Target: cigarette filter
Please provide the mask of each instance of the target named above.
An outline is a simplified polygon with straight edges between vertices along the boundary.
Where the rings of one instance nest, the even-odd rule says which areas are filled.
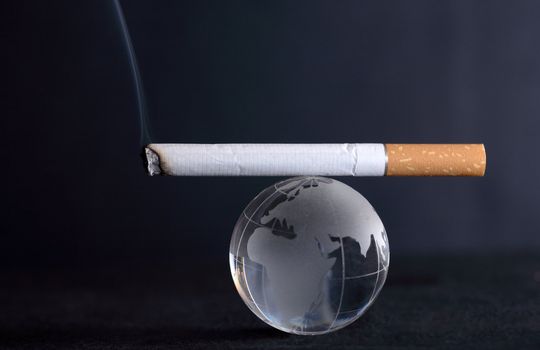
[[[307,175],[336,176],[483,176],[486,168],[486,154],[483,144],[393,144],[371,143],[346,143],[342,144],[148,144],[145,149],[145,157],[147,170],[150,175],[191,176],[284,176]]]

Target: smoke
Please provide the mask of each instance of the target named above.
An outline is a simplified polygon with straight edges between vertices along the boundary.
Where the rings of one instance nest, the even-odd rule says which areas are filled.
[[[113,0],[114,5],[120,27],[126,48],[134,83],[135,92],[137,100],[137,107],[139,116],[140,132],[140,142],[143,147],[151,141],[147,116],[147,110],[142,81],[137,61],[127,26],[121,5],[120,4],[119,0]]]

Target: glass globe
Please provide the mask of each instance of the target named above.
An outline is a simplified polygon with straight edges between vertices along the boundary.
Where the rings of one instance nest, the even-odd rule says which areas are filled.
[[[257,316],[270,325],[285,332],[304,335],[323,334],[345,327],[360,317],[375,300],[385,281],[389,265],[389,247],[384,227],[378,215],[368,201],[354,189],[336,180],[320,177],[296,177],[278,183],[264,190],[250,202],[236,223],[230,245],[230,266],[234,282],[239,293],[246,304]]]

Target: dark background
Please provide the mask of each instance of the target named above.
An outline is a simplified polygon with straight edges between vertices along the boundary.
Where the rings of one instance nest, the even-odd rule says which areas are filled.
[[[4,321],[0,335],[11,335],[12,345],[23,340],[47,341],[50,327],[61,333],[74,320],[67,303],[86,316],[85,308],[104,307],[101,297],[80,302],[80,294],[61,294],[74,288],[95,297],[96,289],[155,285],[203,295],[225,291],[224,302],[238,307],[238,314],[247,314],[228,279],[228,243],[234,223],[244,207],[259,192],[279,178],[186,178],[146,177],[139,154],[146,139],[141,137],[141,127],[147,127],[153,142],[310,142],[485,143],[489,158],[485,178],[339,178],[362,193],[378,211],[388,232],[394,267],[403,262],[402,274],[389,275],[390,287],[412,284],[405,293],[415,290],[415,283],[437,283],[448,271],[435,268],[424,274],[412,268],[418,265],[449,266],[465,257],[487,261],[476,273],[496,276],[502,260],[510,265],[522,255],[530,258],[519,267],[533,294],[538,292],[540,277],[538,220],[540,191],[537,135],[540,125],[540,1],[122,1],[145,88],[148,125],[140,125],[133,79],[117,13],[112,1],[94,1],[15,1],[3,3],[2,20],[2,202],[0,261],[3,273]],[[114,311],[117,304],[131,310],[152,292],[143,293],[128,306],[113,298],[104,302]],[[539,330],[537,309],[528,317],[530,329]],[[215,333],[202,334],[192,342],[215,337]],[[446,263],[433,264],[437,256],[449,257]],[[58,323],[48,323],[55,311],[60,315]],[[85,341],[94,334],[74,331]],[[219,303],[201,299],[215,311]],[[252,317],[246,323],[265,327]],[[457,275],[469,267],[452,267]],[[189,295],[176,301],[191,304]],[[403,298],[402,292],[393,290],[395,299]],[[193,335],[188,326],[180,336]],[[28,300],[43,300],[30,308]],[[522,340],[532,335],[517,332]],[[143,312],[139,319],[151,323]]]

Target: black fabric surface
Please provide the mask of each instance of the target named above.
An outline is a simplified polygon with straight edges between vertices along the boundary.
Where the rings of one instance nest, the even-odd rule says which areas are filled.
[[[508,256],[393,257],[387,282],[377,301],[365,315],[345,329],[322,336],[294,336],[272,329],[250,312],[235,291],[226,260],[206,262],[193,261],[182,266],[159,266],[142,269],[128,266],[101,270],[44,269],[40,271],[17,272],[3,271],[0,298],[0,345],[4,348],[47,349],[149,349],[218,348],[267,349],[290,348],[298,349],[421,348],[536,348],[540,347],[540,256],[532,254]]]

